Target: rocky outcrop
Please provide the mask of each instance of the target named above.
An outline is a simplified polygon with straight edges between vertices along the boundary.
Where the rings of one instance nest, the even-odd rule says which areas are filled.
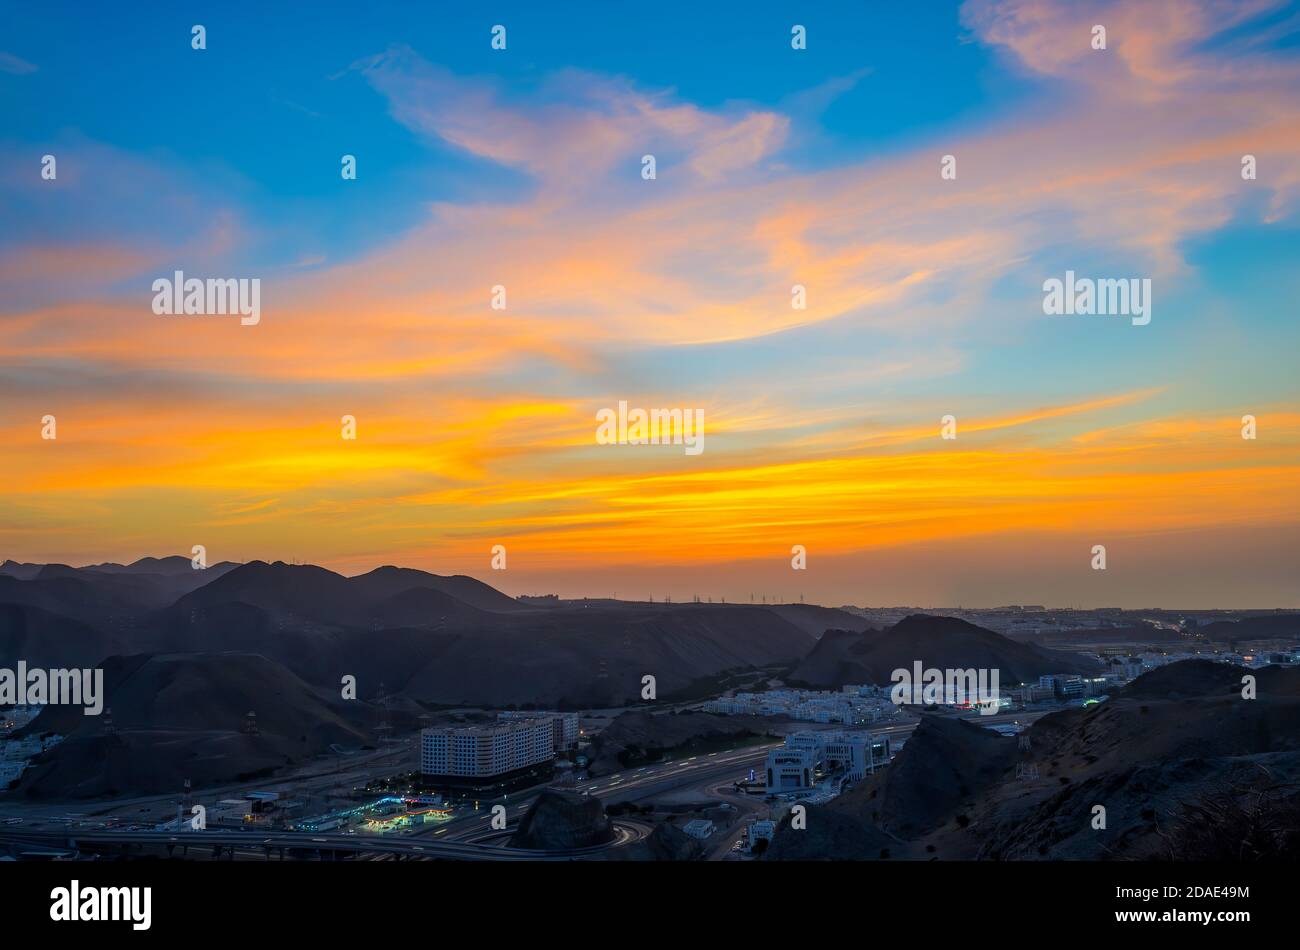
[[[606,843],[613,838],[613,829],[598,798],[555,789],[547,789],[541,793],[526,814],[509,843],[511,847],[535,850],[558,851],[590,847]]]
[[[900,842],[869,823],[849,814],[824,807],[808,806],[805,818],[806,824],[801,828],[793,828],[790,816],[783,819],[774,838],[764,856],[764,860],[847,860],[886,859],[896,855]]]

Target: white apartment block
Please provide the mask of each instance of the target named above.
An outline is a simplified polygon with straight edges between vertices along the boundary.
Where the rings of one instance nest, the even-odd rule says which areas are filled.
[[[421,772],[426,775],[484,778],[500,775],[542,763],[555,758],[555,727],[551,719],[529,719],[503,721],[493,725],[478,725],[424,729],[421,733]]]
[[[755,693],[742,692],[730,697],[722,697],[703,705],[704,711],[732,715],[788,716],[794,720],[849,725],[863,725],[891,718],[900,713],[886,693],[876,686],[846,686],[839,692],[784,689]]]
[[[554,746],[556,751],[566,750],[577,746],[580,734],[580,723],[578,714],[553,711],[504,711],[498,713],[498,719],[513,721],[533,719],[546,719],[552,722],[554,735]]]

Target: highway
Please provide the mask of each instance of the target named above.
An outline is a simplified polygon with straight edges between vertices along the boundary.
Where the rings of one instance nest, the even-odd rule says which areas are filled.
[[[782,741],[772,741],[739,749],[698,755],[597,777],[565,787],[580,794],[595,795],[607,806],[625,802],[640,802],[683,789],[699,788],[701,799],[727,800],[739,806],[751,804],[755,807],[741,809],[750,812],[767,808],[760,797],[737,797],[713,791],[747,776],[750,767],[760,770],[769,751],[781,745]],[[485,838],[485,824],[492,815],[487,807],[480,811],[456,818],[435,828],[417,832],[413,837],[470,842]],[[506,804],[508,821],[511,828],[524,815],[539,793],[538,788],[493,804]],[[871,732],[896,739],[906,737],[916,728],[917,720],[875,727]],[[1021,713],[972,718],[976,722],[1032,721],[1044,713]],[[728,837],[730,841],[739,835],[739,828]]]
[[[86,846],[169,846],[199,850],[231,849],[268,856],[293,849],[311,852],[390,855],[403,858],[441,858],[467,860],[570,860],[589,856],[642,839],[653,829],[649,823],[620,817],[612,820],[617,836],[613,842],[589,848],[550,852],[527,851],[484,842],[486,838],[501,838],[514,827],[542,790],[538,788],[507,803],[507,831],[490,832],[485,826],[492,816],[489,807],[428,829],[406,835],[371,835],[211,829],[202,831],[97,830],[0,827],[0,840],[16,849],[76,849]],[[568,786],[577,793],[597,795],[606,805],[624,801],[636,801],[701,781],[744,775],[750,766],[763,761],[768,750],[781,743],[774,742],[739,750],[709,754],[641,768]]]
[[[66,849],[156,846],[269,856],[290,851],[318,852],[323,855],[378,855],[401,859],[442,859],[508,861],[533,860],[569,860],[592,857],[609,848],[620,847],[645,837],[654,826],[634,818],[613,818],[616,836],[612,842],[590,848],[545,852],[511,848],[494,842],[510,833],[543,789],[538,788],[500,802],[483,802],[483,809],[418,831],[402,834],[346,834],[214,829],[194,831],[117,830],[0,826],[0,845],[12,850]],[[725,787],[746,776],[750,768],[760,769],[769,751],[783,743],[772,741],[732,750],[697,755],[589,779],[563,788],[601,799],[605,806],[643,801],[681,790],[698,790],[701,799],[729,800],[739,808],[739,817],[767,807],[758,799],[728,794]],[[873,728],[872,733],[900,739],[916,729],[916,720]],[[738,821],[725,838],[711,844],[711,857],[722,857],[744,828]],[[490,830],[491,804],[506,804],[507,830]],[[974,719],[981,722],[1032,721],[1044,713],[1023,713]],[[358,765],[366,769],[375,768],[375,756]],[[396,754],[396,750],[384,750],[382,758]]]
[[[263,853],[268,859],[272,853],[295,851],[319,852],[324,855],[380,853],[407,858],[436,858],[491,861],[570,860],[592,855],[642,838],[649,831],[646,823],[616,819],[612,822],[616,836],[613,842],[586,848],[541,852],[484,843],[420,839],[396,835],[374,836],[344,834],[218,830],[177,832],[163,831],[81,831],[67,832],[0,829],[0,840],[12,844],[15,850],[93,850],[98,847],[146,846],[155,847],[191,848],[197,851],[236,850]]]
[[[606,806],[623,802],[636,802],[703,781],[742,776],[752,767],[763,762],[769,750],[779,746],[781,742],[772,742],[736,750],[707,754],[626,771],[562,787],[579,794],[598,796]],[[415,837],[435,837],[446,840],[473,840],[481,836],[483,825],[492,815],[486,807],[481,811],[454,819],[434,829],[417,832]],[[508,821],[512,824],[523,816],[541,791],[536,788],[506,802]]]
[[[318,758],[280,776],[209,787],[195,793],[195,802],[237,798],[255,790],[291,785],[295,795],[318,793],[335,787],[346,788],[364,785],[375,778],[402,770],[415,760],[413,741],[390,743],[377,750]],[[29,826],[45,822],[61,822],[74,809],[85,822],[111,819],[124,822],[153,824],[175,817],[180,790],[166,793],[134,796],[90,803],[63,803],[4,801],[3,811],[6,818],[19,817]]]

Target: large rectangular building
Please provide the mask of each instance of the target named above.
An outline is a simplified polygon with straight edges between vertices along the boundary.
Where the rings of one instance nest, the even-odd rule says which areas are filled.
[[[554,726],[549,719],[527,719],[501,722],[495,724],[429,728],[421,731],[421,771],[424,775],[475,778],[486,778],[502,775],[543,763],[554,759]]]
[[[812,749],[793,747],[788,746],[772,750],[768,753],[766,766],[767,778],[766,785],[769,793],[787,792],[809,789],[814,786],[814,772],[816,765],[816,756]]]
[[[864,731],[806,731],[788,734],[783,747],[769,751],[767,761],[767,784],[769,792],[778,793],[814,789],[817,768],[827,773],[835,769],[846,781],[859,782],[876,767],[888,763],[891,754],[889,737]]]
[[[504,711],[497,714],[499,719],[513,721],[532,719],[546,719],[552,723],[554,735],[554,748],[558,752],[577,747],[580,734],[580,723],[578,714],[552,711]]]

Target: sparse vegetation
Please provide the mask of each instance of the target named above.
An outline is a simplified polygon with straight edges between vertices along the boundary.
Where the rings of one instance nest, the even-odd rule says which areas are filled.
[[[1165,846],[1159,857],[1166,860],[1220,862],[1300,862],[1300,783],[1273,783],[1266,772],[1261,781],[1252,787],[1232,787],[1213,792],[1196,802],[1186,804],[1171,830],[1158,832]]]

